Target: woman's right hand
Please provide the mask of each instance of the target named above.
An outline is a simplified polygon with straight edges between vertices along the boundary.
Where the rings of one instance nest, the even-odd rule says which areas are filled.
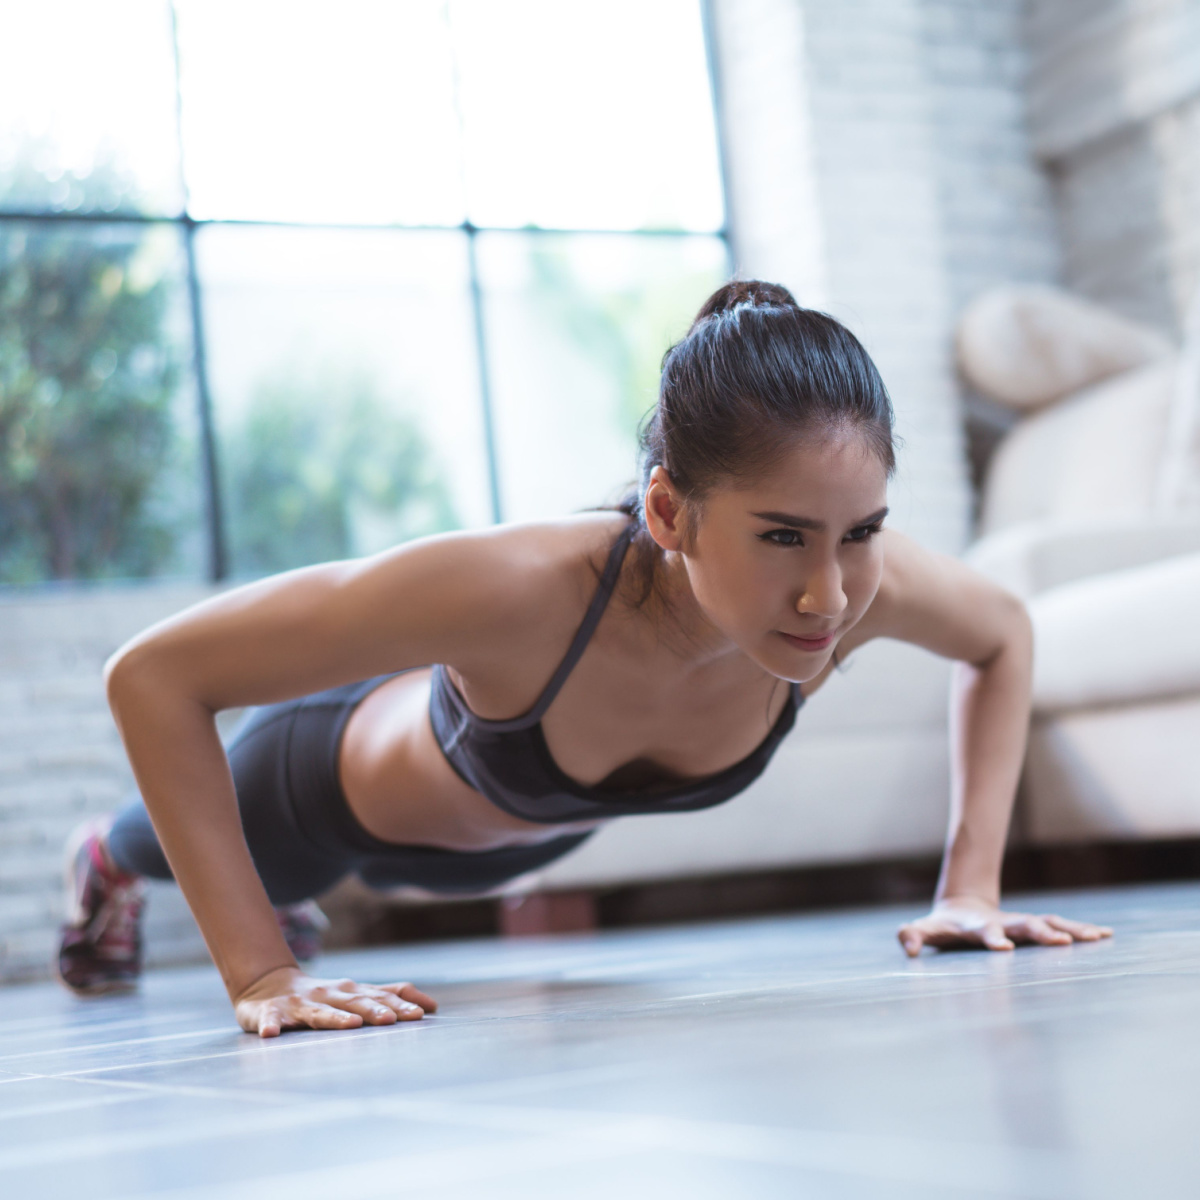
[[[283,1030],[304,1028],[323,1029],[356,1029],[364,1024],[385,1025],[398,1021],[419,1020],[428,1012],[436,1012],[436,1002],[409,983],[377,985],[361,984],[349,979],[330,980],[310,977],[297,967],[281,967],[263,976],[234,999],[236,1017],[242,1029],[265,1038],[278,1036]]]

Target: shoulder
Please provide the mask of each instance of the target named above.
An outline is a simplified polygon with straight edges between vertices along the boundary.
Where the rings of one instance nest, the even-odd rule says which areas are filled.
[[[464,668],[499,651],[506,656],[529,639],[554,639],[559,627],[574,629],[582,616],[611,547],[628,522],[622,514],[605,512],[536,523],[504,525],[482,530],[453,533],[410,543],[356,564],[358,595],[375,611],[390,602],[398,620],[407,623],[420,613],[423,620],[439,627],[446,652],[440,659]]]
[[[949,576],[957,574],[961,564],[951,556],[928,549],[910,537],[895,530],[887,529],[880,534],[884,541],[883,570],[879,590],[871,607],[871,615],[882,621],[901,612],[919,598],[922,588],[932,582],[941,583]]]
[[[458,589],[467,602],[503,610],[514,605],[524,610],[544,594],[551,603],[595,579],[595,570],[601,569],[613,544],[627,523],[625,516],[606,512],[544,522],[502,525],[487,529],[455,533],[411,543],[381,556],[383,570],[393,569],[401,576],[416,572],[445,588]]]

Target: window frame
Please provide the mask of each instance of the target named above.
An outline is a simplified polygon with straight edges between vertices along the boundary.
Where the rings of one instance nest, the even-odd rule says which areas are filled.
[[[203,310],[204,290],[194,245],[198,230],[212,226],[276,227],[294,229],[458,232],[465,238],[469,276],[468,284],[476,359],[476,375],[485,446],[492,523],[499,524],[503,518],[485,300],[478,262],[477,239],[480,234],[518,232],[524,235],[563,237],[590,235],[660,239],[710,237],[723,243],[727,268],[735,264],[730,215],[725,123],[721,97],[711,0],[698,0],[713,116],[723,221],[717,230],[700,231],[671,228],[638,229],[526,226],[520,227],[477,225],[468,218],[453,225],[363,222],[336,222],[194,217],[190,212],[183,137],[178,22],[175,0],[167,0],[172,27],[173,71],[175,83],[175,132],[181,176],[182,210],[176,215],[138,213],[130,211],[94,212],[0,209],[0,223],[52,223],[94,225],[168,226],[178,230],[183,247],[192,350],[189,367],[197,401],[208,582],[217,584],[229,581],[230,571],[227,525],[222,503],[220,449],[216,435]]]

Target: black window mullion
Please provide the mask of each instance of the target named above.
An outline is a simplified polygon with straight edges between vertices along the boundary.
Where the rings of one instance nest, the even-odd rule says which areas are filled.
[[[175,0],[169,0],[175,91],[175,125],[183,211],[179,220],[185,251],[189,310],[192,340],[192,363],[200,434],[202,485],[207,532],[209,579],[216,584],[227,579],[229,568],[212,400],[207,367],[207,350],[204,325],[202,291],[195,250],[196,223],[189,213],[190,196],[186,171],[183,132],[178,12]]]
[[[703,38],[715,130],[718,168],[721,187],[723,220],[719,234],[725,242],[732,273],[738,265],[737,248],[733,233],[734,221],[731,211],[732,193],[727,150],[727,131],[724,107],[721,95],[721,71],[718,57],[713,0],[699,0]]]
[[[207,530],[209,579],[218,584],[228,578],[229,568],[223,504],[221,496],[219,463],[214,426],[213,408],[209,384],[201,289],[195,251],[196,223],[186,217],[181,223],[186,256],[187,281],[192,339],[192,363],[196,393],[201,445],[201,462]]]
[[[504,519],[500,487],[498,450],[496,440],[484,303],[478,260],[476,239],[478,231],[470,222],[465,222],[463,227],[467,241],[469,278],[484,437],[489,480],[489,491],[493,522],[499,524]]]

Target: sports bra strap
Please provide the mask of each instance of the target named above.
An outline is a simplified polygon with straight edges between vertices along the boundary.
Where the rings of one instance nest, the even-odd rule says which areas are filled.
[[[521,720],[521,725],[533,725],[541,720],[582,655],[602,617],[616,584],[627,550],[638,525],[632,520],[613,545],[597,588],[581,623],[564,657],[535,704]]]

